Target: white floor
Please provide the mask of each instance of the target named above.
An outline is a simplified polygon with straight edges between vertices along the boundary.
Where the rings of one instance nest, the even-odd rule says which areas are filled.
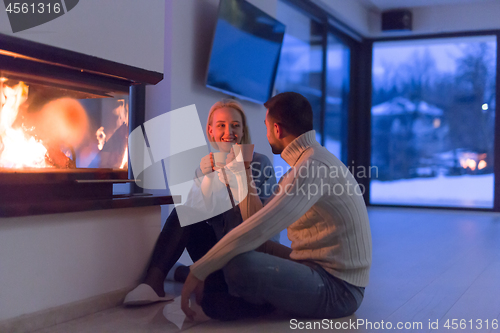
[[[371,208],[369,212],[373,237],[373,263],[370,282],[362,305],[355,315],[334,321],[316,321],[316,329],[306,331],[323,331],[323,327],[348,324],[354,322],[362,324],[355,328],[351,327],[341,331],[378,332],[388,331],[389,322],[393,331],[418,332],[500,332],[500,326],[495,326],[500,320],[500,214],[407,209]],[[134,308],[118,307],[49,328],[38,332],[72,332],[76,333],[93,332],[235,332],[281,332],[296,331],[297,324],[286,317],[276,315],[256,320],[229,322],[220,322],[207,319],[192,322],[185,318],[180,308],[180,297],[173,302]],[[167,283],[166,290],[179,295],[182,285]],[[439,326],[436,330],[429,330],[429,323]],[[314,323],[302,320],[301,325],[314,325]],[[397,328],[398,323],[403,326],[401,330]],[[445,327],[447,320],[450,328]],[[457,329],[452,329],[455,322]]]

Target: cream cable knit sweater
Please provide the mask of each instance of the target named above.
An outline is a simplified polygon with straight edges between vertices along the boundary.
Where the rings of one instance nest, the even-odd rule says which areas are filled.
[[[364,287],[368,284],[371,261],[371,235],[366,207],[360,192],[354,187],[358,184],[345,165],[315,140],[315,131],[310,131],[300,136],[287,146],[280,155],[292,168],[282,177],[275,195],[266,205],[225,236],[202,258],[191,266],[191,272],[202,281],[211,273],[221,268],[230,260],[238,254],[253,250],[284,228],[288,228],[288,236],[292,243],[291,258],[297,260],[308,260],[316,262],[333,275],[356,286]]]

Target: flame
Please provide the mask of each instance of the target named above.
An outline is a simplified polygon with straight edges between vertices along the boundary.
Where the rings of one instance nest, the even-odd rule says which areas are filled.
[[[104,127],[101,126],[96,132],[96,136],[98,141],[98,149],[101,150],[102,150],[104,145],[106,141],[106,135],[104,131]]]
[[[485,168],[487,165],[486,161],[482,160],[481,160],[478,165],[478,169],[480,170]]]
[[[104,131],[104,127],[100,127],[96,132],[96,136],[98,141],[98,149],[102,151],[107,141],[106,140],[107,136],[112,136],[111,137],[111,141],[113,137],[122,126],[128,126],[128,105],[125,99],[118,99],[117,101],[119,105],[113,110],[113,114],[117,116],[116,123],[116,127],[114,130],[108,131],[108,135]],[[125,146],[120,164],[119,169],[124,169],[128,168],[128,148],[125,143]],[[120,136],[124,132],[120,129]],[[113,166],[113,167],[117,167],[117,163]],[[120,154],[117,151],[116,154]],[[113,156],[115,153],[113,151]]]
[[[50,167],[45,160],[46,149],[41,142],[37,142],[33,137],[27,138],[22,130],[8,129],[2,139],[4,148],[0,158],[0,167],[15,168],[32,167],[39,168]]]
[[[2,84],[1,102],[0,125],[0,133],[4,132],[12,126],[17,117],[19,106],[24,103],[27,99],[28,93],[28,86],[21,82],[12,88],[8,86]]]
[[[0,75],[0,168],[76,168],[76,149],[82,147],[89,137],[90,121],[85,110],[78,100],[70,98],[61,98],[51,100],[41,107],[37,112],[21,113],[20,110],[24,110],[32,99],[28,100],[29,86],[23,82],[14,82]],[[123,126],[128,126],[128,104],[126,99],[118,99],[118,106],[112,111],[117,117],[116,123],[117,129]],[[125,143],[124,152],[113,152],[120,162],[120,169],[128,169],[128,150]],[[98,149],[102,150],[110,134],[106,135],[103,126],[97,130]],[[122,159],[118,159],[121,153]],[[120,133],[124,132],[123,127]],[[111,167],[116,167],[117,163]]]
[[[118,128],[123,125],[123,124],[128,125],[128,103],[126,103],[125,99],[119,99],[117,102],[121,104],[116,108],[114,109],[113,113],[117,115],[118,117],[116,124],[117,128]],[[118,168],[120,169],[124,169],[126,165],[128,168],[128,147],[125,147],[125,149],[120,167]]]
[[[12,126],[17,117],[19,108],[27,99],[29,88],[23,81],[12,87],[7,86],[2,78],[0,86],[0,167],[13,168],[33,167],[37,168],[52,167],[46,163],[45,156],[47,150],[44,146],[41,141],[37,141],[34,137],[28,137],[21,128],[15,129]]]
[[[125,150],[123,157],[122,162],[119,168],[120,169],[124,169],[128,164],[128,147],[126,147]]]
[[[119,99],[117,102],[121,104],[116,108],[112,112],[118,116],[118,118],[116,124],[117,128],[124,124],[128,125],[128,104],[124,102],[126,101],[123,99]]]

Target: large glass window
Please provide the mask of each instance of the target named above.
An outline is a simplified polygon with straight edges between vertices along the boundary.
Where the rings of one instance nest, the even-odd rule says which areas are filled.
[[[370,186],[370,202],[374,204],[388,204],[487,208],[493,208],[494,176],[493,172],[496,74],[496,54],[497,42],[495,36],[448,38],[385,42],[376,42],[373,47],[372,141],[371,164],[377,167],[378,174],[376,179],[372,178]]]
[[[321,142],[322,125],[321,123],[322,73],[323,67],[322,63],[323,55],[322,31],[323,27],[305,14],[283,2],[279,0],[277,11],[277,19],[286,25],[285,33],[278,70],[274,86],[276,94],[283,92],[290,91],[296,92],[305,96],[311,104],[313,109],[313,126],[316,131],[318,141]],[[277,177],[281,176],[283,172],[287,170],[288,166],[279,156],[275,155],[274,161]]]
[[[350,49],[332,33],[324,34],[325,25],[317,22],[304,13],[282,1],[278,1],[277,18],[286,25],[286,30],[275,85],[275,93],[290,91],[298,92],[306,97],[311,103],[313,110],[313,122],[317,140],[340,159],[346,162],[346,155],[347,103],[349,88]],[[279,156],[275,156],[274,163],[278,177],[282,169],[286,170],[287,166]]]
[[[347,115],[348,105],[350,58],[350,49],[337,38],[333,34],[329,33],[327,39],[327,57],[326,62],[327,66],[326,73],[326,106],[323,131],[325,138],[324,144],[326,148],[345,163],[347,162]]]

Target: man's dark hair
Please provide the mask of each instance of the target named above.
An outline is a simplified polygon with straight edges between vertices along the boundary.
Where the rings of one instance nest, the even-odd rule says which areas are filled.
[[[313,115],[312,108],[309,102],[305,97],[298,93],[292,92],[286,92],[276,95],[263,104],[269,111],[269,116],[277,123],[278,123],[284,127],[286,131],[295,136],[298,136],[313,129]]]

